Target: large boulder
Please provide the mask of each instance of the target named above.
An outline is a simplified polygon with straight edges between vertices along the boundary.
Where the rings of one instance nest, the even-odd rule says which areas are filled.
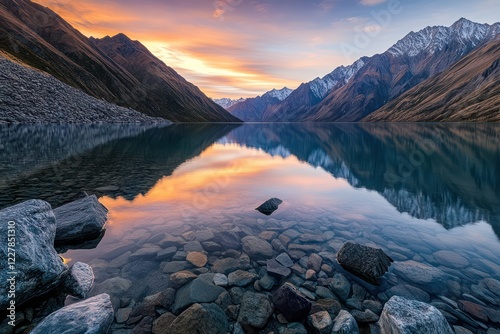
[[[254,236],[247,236],[242,238],[242,242],[243,250],[251,259],[256,260],[263,260],[271,258],[273,255],[273,249],[270,243],[258,237]]]
[[[176,318],[162,333],[177,334],[191,334],[195,333],[200,334],[225,334],[229,332],[229,326],[227,318],[225,314],[220,307],[215,304],[205,304],[201,305],[197,303],[187,309]]]
[[[91,334],[106,334],[113,320],[114,316],[113,308],[108,294],[102,294],[83,301],[64,307],[53,313],[47,317],[32,330],[31,334],[45,334],[49,333],[68,334],[80,333]]]
[[[0,255],[1,262],[0,279],[0,290],[5,292],[0,295],[0,308],[5,309],[11,302],[8,291],[15,291],[15,301],[16,305],[22,304],[32,298],[44,294],[59,284],[67,268],[53,247],[56,230],[56,221],[49,203],[39,200],[31,200],[0,210]]]
[[[281,200],[277,198],[271,198],[259,206],[256,210],[268,216],[278,209],[279,205],[282,204],[282,200]]]
[[[107,219],[108,210],[100,203],[95,195],[91,195],[66,204],[58,208],[54,209],[57,225],[55,243],[70,243],[87,239],[98,237]]]
[[[444,334],[453,334],[452,329],[441,312],[433,306],[419,301],[411,300],[398,296],[394,296],[386,303],[379,321],[382,334],[433,334],[437,333]]]
[[[387,271],[393,260],[380,249],[366,246],[350,242],[346,242],[337,254],[337,260],[342,267],[351,273],[374,285],[380,285],[380,279]]]
[[[240,311],[238,317],[238,322],[244,327],[263,328],[271,316],[273,312],[273,306],[268,296],[264,294],[250,292],[246,292],[243,296],[241,304]]]
[[[280,287],[273,295],[273,302],[276,308],[281,312],[288,322],[300,322],[306,318],[310,310],[312,305],[310,301],[292,284],[287,282]]]

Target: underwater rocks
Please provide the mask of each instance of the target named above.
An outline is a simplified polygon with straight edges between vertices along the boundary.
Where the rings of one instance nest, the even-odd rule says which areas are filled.
[[[387,271],[393,260],[382,251],[381,249],[365,246],[351,242],[346,242],[337,254],[337,259],[340,265],[350,272],[370,283],[376,285],[380,285],[380,279]]]

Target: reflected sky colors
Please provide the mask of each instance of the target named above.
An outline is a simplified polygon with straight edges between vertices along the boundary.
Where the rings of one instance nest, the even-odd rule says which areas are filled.
[[[339,65],[348,65],[361,56],[368,56],[384,51],[412,30],[419,30],[429,25],[450,25],[462,16],[477,22],[493,23],[498,20],[497,14],[498,4],[497,0],[459,1],[373,0],[315,0],[311,1],[293,0],[146,0],[142,1],[122,0],[35,0],[40,3],[51,8],[87,36],[102,37],[122,32],[144,44],[157,56],[203,90],[209,97],[252,97],[274,88],[288,87],[295,88],[302,82],[306,82],[330,72]]]

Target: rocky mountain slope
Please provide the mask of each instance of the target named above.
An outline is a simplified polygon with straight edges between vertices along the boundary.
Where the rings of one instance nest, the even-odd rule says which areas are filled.
[[[476,121],[487,122],[491,121],[500,122],[500,58],[500,39],[486,45],[474,51],[443,72],[423,82],[368,116],[363,120],[372,122],[389,121],[409,122],[422,121],[445,121],[449,122]]]
[[[116,123],[155,122],[168,122],[164,119],[151,117],[134,110],[117,106],[90,96],[79,90],[65,84],[51,76],[39,71],[21,65],[4,57],[0,53],[0,123],[85,123],[108,122]]]
[[[336,79],[331,81],[329,86],[325,81],[326,77],[320,80],[323,94],[317,94],[312,87],[319,79],[303,85],[287,98],[282,103],[274,112],[264,115],[265,121],[358,121],[415,86],[433,76],[442,72],[476,48],[495,39],[500,33],[500,22],[493,25],[475,23],[462,18],[449,27],[436,26],[426,28],[418,32],[411,32],[384,53],[362,58],[349,67],[339,67],[329,75],[337,74]]]
[[[149,115],[162,117],[175,121],[239,121],[208,98],[196,87],[185,80],[172,69],[155,57],[143,46],[138,42],[133,42],[124,35],[99,40],[87,38],[51,10],[28,0],[0,0],[0,49],[18,58],[25,63],[48,73],[65,83],[79,89],[92,96],[123,106],[129,107]]]
[[[279,90],[274,89],[260,96],[254,98],[250,98],[236,104],[228,108],[229,112],[233,115],[245,121],[252,122],[259,122],[263,120],[263,115],[273,109],[289,96],[294,91],[286,87]]]

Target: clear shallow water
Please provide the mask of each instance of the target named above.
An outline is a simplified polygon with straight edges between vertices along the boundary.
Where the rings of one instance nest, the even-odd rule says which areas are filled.
[[[68,263],[83,261],[93,265],[97,284],[113,277],[123,277],[135,283],[128,295],[137,301],[168,286],[162,269],[166,262],[155,261],[155,256],[132,260],[127,256],[142,248],[157,246],[166,233],[192,238],[190,232],[209,229],[215,231],[238,229],[241,234],[257,234],[266,230],[284,231],[289,228],[303,234],[329,235],[329,239],[317,245],[324,251],[335,254],[346,240],[382,248],[396,261],[381,287],[364,286],[383,301],[393,286],[408,284],[430,293],[430,299],[442,295],[456,301],[463,300],[464,294],[474,296],[493,309],[499,309],[500,300],[483,297],[477,288],[485,278],[500,278],[500,126],[483,124],[472,125],[444,124],[394,124],[254,125],[175,125],[164,128],[146,128],[138,126],[91,126],[1,127],[3,151],[1,158],[0,206],[4,207],[29,198],[42,198],[56,207],[81,190],[96,194],[110,211],[105,235],[95,249],[70,250],[63,254]],[[446,274],[427,284],[419,283],[397,267],[409,261],[435,268]],[[253,209],[272,196],[285,201],[276,212],[267,218]],[[488,326],[499,326],[491,322],[483,321]]]

